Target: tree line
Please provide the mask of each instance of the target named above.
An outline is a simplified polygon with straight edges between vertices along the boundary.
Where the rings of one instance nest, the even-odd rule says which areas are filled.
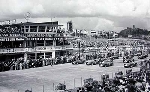
[[[147,29],[136,28],[132,29],[134,28],[126,28],[128,29],[121,30],[119,34],[119,36],[124,37],[129,37],[127,36],[132,35],[132,37],[142,37],[144,34],[144,36],[148,36],[150,34],[150,30],[149,32]]]

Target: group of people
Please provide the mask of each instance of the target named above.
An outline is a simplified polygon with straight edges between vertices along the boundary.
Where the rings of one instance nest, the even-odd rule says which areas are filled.
[[[113,46],[118,47],[127,45],[130,46],[132,48],[138,47],[142,45],[146,45],[150,42],[146,41],[139,40],[129,39],[111,39],[113,40],[106,39],[102,39],[92,40],[89,38],[81,38],[80,41],[76,40],[72,41],[71,43],[73,44],[73,48],[79,48],[80,45],[80,48],[84,48],[93,47],[97,48],[104,47],[104,48],[115,47]]]
[[[15,27],[10,26],[6,26],[4,27],[0,27],[0,32],[1,34],[5,34],[8,33],[6,34],[13,33],[23,33],[23,31],[21,31],[21,28],[19,28],[15,26]]]
[[[9,60],[4,62],[4,61],[0,63],[0,71],[16,70],[19,70],[32,68],[41,67],[51,65],[51,66],[54,65],[54,61],[56,60],[52,59],[41,59],[43,58],[35,59],[29,59],[26,61],[25,62],[23,58],[20,58],[16,60],[15,59]]]
[[[59,90],[65,90],[61,92],[149,92],[150,90],[150,74],[149,67],[145,66],[145,65],[149,63],[150,65],[150,60],[145,60],[147,61],[142,62],[141,66],[140,71],[132,71],[132,69],[126,70],[126,73],[124,73],[121,71],[116,72],[114,77],[110,79],[108,74],[103,74],[101,77],[101,81],[94,80],[93,78],[89,78],[84,80],[84,85],[80,87],[77,87],[73,89],[66,89],[66,85],[64,84],[60,86],[63,86],[56,89]]]

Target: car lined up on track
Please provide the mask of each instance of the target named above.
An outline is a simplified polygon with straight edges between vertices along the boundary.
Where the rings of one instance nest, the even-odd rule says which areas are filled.
[[[106,67],[113,66],[113,60],[109,59],[105,60],[103,62],[99,63],[99,66]]]

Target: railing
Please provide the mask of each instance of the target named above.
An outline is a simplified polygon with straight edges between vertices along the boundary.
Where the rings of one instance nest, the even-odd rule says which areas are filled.
[[[55,50],[56,48],[57,47],[49,46],[38,46],[34,48],[34,51],[38,51],[36,52],[41,51],[46,51]]]
[[[57,47],[49,46],[37,46],[39,47],[29,48],[10,48],[4,49],[0,49],[0,53],[15,53],[28,52],[32,52],[45,51],[58,50],[66,50],[64,49],[69,48],[67,47],[63,46],[65,47],[61,46],[55,46]]]
[[[56,47],[52,46],[36,46],[38,47],[30,48],[14,48],[0,49],[0,54],[9,53],[18,53],[33,52],[48,52],[51,51],[49,52],[56,50],[69,50],[67,49],[79,50],[79,48],[74,48],[71,46],[54,46]],[[87,47],[89,48],[84,48],[84,49],[89,51],[93,50],[97,51],[98,50],[105,51],[106,48],[104,47],[105,48],[101,47],[99,48]],[[130,47],[126,48],[120,47],[121,50],[126,49],[124,50],[129,50],[133,49],[140,50],[144,49],[144,48],[136,47],[137,48]],[[149,49],[147,48],[145,48],[145,49]]]

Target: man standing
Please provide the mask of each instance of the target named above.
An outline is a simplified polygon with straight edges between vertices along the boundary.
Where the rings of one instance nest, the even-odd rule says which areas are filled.
[[[20,70],[22,70],[22,63],[19,64]]]
[[[51,66],[53,66],[53,58],[51,61]]]

